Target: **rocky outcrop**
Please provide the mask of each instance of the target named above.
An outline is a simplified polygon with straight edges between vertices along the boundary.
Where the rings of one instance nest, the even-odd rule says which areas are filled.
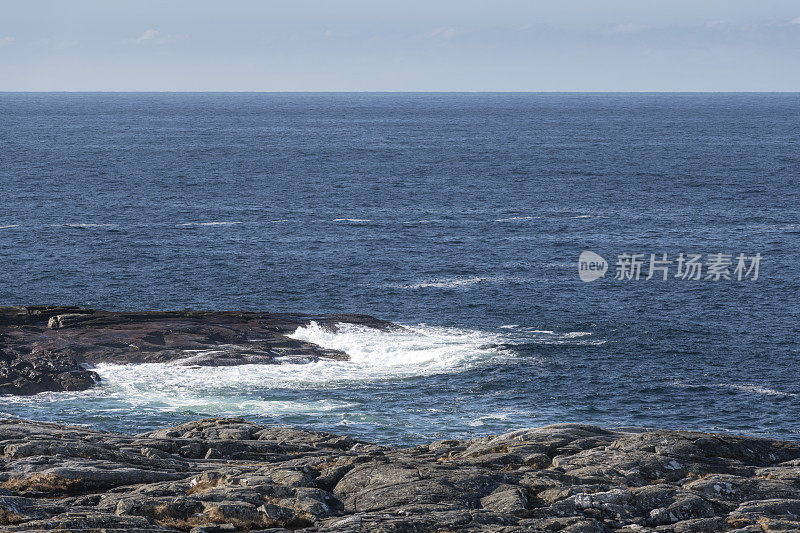
[[[100,378],[86,366],[99,362],[132,363],[178,361],[182,364],[211,366],[234,365],[255,363],[306,362],[322,358],[347,359],[347,354],[287,337],[299,327],[315,321],[324,326],[334,328],[339,323],[349,323],[381,328],[397,327],[388,322],[364,315],[335,315],[322,317],[291,314],[181,311],[173,312],[112,312],[74,307],[31,306],[0,308],[0,394],[28,395],[46,391],[83,390],[91,386]]]
[[[137,436],[127,436],[59,425],[15,420],[0,421],[0,531],[96,529],[194,531],[250,531],[280,528],[316,531],[500,531],[629,532],[800,531],[800,443],[682,431],[606,430],[589,425],[563,424],[468,440],[446,440],[412,448],[381,446],[323,432],[263,427],[238,419],[206,419]]]

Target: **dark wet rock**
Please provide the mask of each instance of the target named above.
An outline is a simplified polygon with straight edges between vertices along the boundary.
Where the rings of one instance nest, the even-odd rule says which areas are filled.
[[[411,448],[379,446],[324,432],[282,428],[265,428],[241,419],[205,419],[132,437],[54,424],[14,420],[0,421],[0,531],[63,529],[170,531],[474,531],[655,532],[800,531],[799,443],[678,431],[610,430],[575,424],[563,424],[467,440],[447,440]],[[536,461],[518,461],[510,458],[532,456]]]
[[[122,363],[174,362],[192,366],[228,366],[246,364],[266,364],[316,361],[322,358],[345,360],[347,354],[288,337],[299,327],[316,321],[321,327],[335,329],[340,322],[384,329],[397,328],[393,324],[365,315],[336,315],[321,317],[290,314],[182,311],[172,312],[114,312],[63,306],[0,307],[0,394],[29,395],[47,391],[76,391],[88,389],[99,380],[99,376],[88,367],[99,362]]]

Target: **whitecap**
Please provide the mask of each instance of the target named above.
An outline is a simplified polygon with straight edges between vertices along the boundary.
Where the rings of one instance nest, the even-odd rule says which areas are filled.
[[[65,223],[59,225],[65,227],[78,228],[105,228],[116,227],[116,224],[100,223]]]
[[[408,289],[412,290],[430,288],[462,288],[483,283],[527,283],[535,281],[536,278],[515,276],[471,276],[469,277],[453,277],[431,278],[419,281],[400,283],[396,282],[388,283],[376,284],[376,286],[393,288]]]
[[[726,384],[722,383],[716,385],[735,390],[757,394],[776,396],[794,397],[798,394],[785,392],[756,385],[750,384]]]
[[[529,327],[517,327],[509,332],[508,334],[512,342],[518,342],[545,345],[597,346],[605,344],[608,340],[599,338],[588,338],[593,336],[592,332],[581,331],[567,332],[559,332],[552,330],[533,329]]]
[[[689,389],[704,387],[725,389],[748,393],[772,396],[789,397],[796,397],[798,394],[778,390],[758,385],[745,383],[746,384],[728,383],[689,383],[679,380],[672,380],[668,383],[672,386],[682,388],[691,388]]]
[[[384,331],[362,326],[340,324],[335,331],[313,324],[300,328],[290,337],[313,343],[328,349],[333,349],[345,352],[350,358],[346,366],[348,373],[366,371],[365,377],[408,375],[426,375],[432,372],[462,371],[472,363],[507,355],[503,350],[496,348],[503,341],[499,336],[484,332],[454,328],[441,328],[430,326],[406,326],[396,331]]]
[[[212,222],[192,222],[182,223],[178,226],[188,227],[195,226],[215,226],[236,225],[244,223],[240,221],[214,221]]]
[[[488,281],[488,278],[474,276],[476,277],[462,278],[442,278],[423,281],[421,282],[404,285],[405,288],[413,289],[428,288],[455,288],[467,286]]]
[[[503,222],[520,221],[538,219],[542,217],[526,216],[516,216],[518,217],[514,217],[494,219],[495,222]]]

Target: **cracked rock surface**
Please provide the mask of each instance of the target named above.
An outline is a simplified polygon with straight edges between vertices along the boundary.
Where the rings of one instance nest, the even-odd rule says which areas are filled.
[[[581,424],[562,424],[467,440],[447,440],[411,448],[376,445],[329,433],[285,428],[267,428],[239,419],[204,419],[135,436],[22,420],[0,420],[0,531],[60,530],[191,531],[197,532],[282,530],[329,531],[502,531],[627,532],[800,531],[800,444],[786,441],[679,431],[600,428]]]

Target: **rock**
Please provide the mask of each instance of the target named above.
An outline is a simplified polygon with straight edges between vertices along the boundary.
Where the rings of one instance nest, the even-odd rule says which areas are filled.
[[[61,314],[50,317],[47,324],[47,329],[57,329],[66,327],[80,323],[82,321],[92,318],[93,314],[93,310],[86,310],[86,312],[78,313]]]
[[[316,531],[434,531],[442,527],[462,531],[671,532],[688,533],[722,531],[800,531],[800,511],[797,479],[800,445],[791,442],[677,431],[610,430],[580,425],[560,425],[519,431],[495,437],[443,441],[413,448],[378,446],[327,433],[286,428],[266,428],[238,418],[209,418],[133,436],[20,420],[0,420],[0,532],[56,529],[223,531],[279,531],[309,528]],[[537,461],[512,461],[506,457],[538,455]]]
[[[527,512],[526,506],[528,502],[525,490],[520,487],[511,485],[503,485],[490,494],[481,498],[480,503],[482,508],[501,514],[508,514],[518,516],[524,516]]]
[[[309,362],[324,358],[344,360],[347,354],[288,337],[298,328],[315,321],[323,327],[335,329],[339,323],[349,323],[384,329],[400,327],[365,315],[337,315],[322,317],[285,314],[235,312],[113,312],[61,306],[0,307],[0,395],[30,395],[48,391],[78,391],[92,387],[100,377],[86,366],[101,362],[125,363],[170,362],[196,366],[226,366],[257,363],[268,364]]]

